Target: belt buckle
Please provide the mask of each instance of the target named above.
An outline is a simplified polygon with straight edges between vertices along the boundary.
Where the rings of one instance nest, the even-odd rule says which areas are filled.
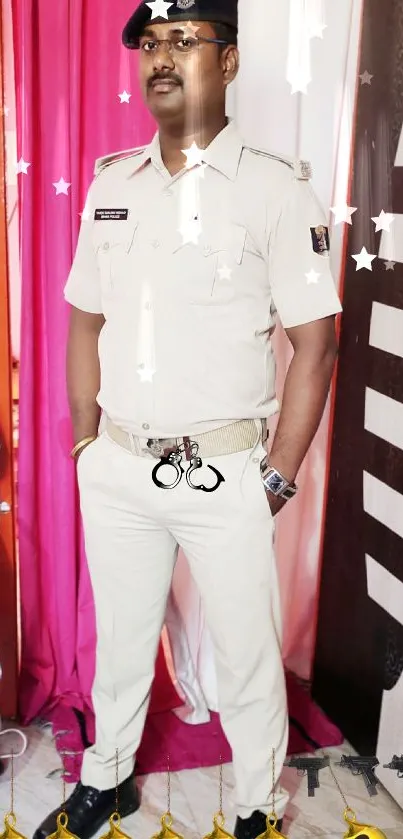
[[[147,447],[152,455],[157,459],[163,456],[165,451],[163,446],[161,445],[162,441],[158,439],[147,439]]]
[[[161,439],[147,439],[147,447],[152,455],[157,459],[164,457],[168,457],[171,453],[177,451],[177,447],[173,445],[165,446],[162,444],[172,443],[173,441]]]

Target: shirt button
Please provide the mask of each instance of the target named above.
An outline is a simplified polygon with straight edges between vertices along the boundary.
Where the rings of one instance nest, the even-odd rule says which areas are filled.
[[[110,243],[109,242],[105,242],[103,246],[103,248],[105,251],[109,250],[110,246]]]
[[[170,189],[166,189],[163,194],[164,194],[165,197],[172,197],[173,195],[173,191]]]
[[[159,241],[157,240],[153,240],[152,243],[151,243],[154,248],[158,248],[160,245]]]
[[[204,248],[204,253],[207,257],[210,253],[211,254],[212,249],[211,246],[207,245]]]
[[[150,425],[146,423],[144,423],[142,427],[143,427],[143,429],[148,431],[150,429]]]
[[[260,458],[256,457],[254,459],[253,457],[253,462],[255,463],[259,463],[259,459]]]

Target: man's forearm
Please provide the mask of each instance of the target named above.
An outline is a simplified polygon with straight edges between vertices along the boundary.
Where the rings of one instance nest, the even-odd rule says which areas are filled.
[[[76,314],[71,319],[67,356],[67,381],[68,393],[73,429],[73,436],[75,444],[86,438],[97,434],[100,418],[100,409],[97,402],[97,398],[100,388],[100,368],[98,352],[99,329],[83,329],[82,318]]]
[[[100,407],[96,404],[91,403],[85,404],[84,401],[81,405],[77,405],[71,409],[71,414],[73,429],[73,435],[74,445],[87,438],[94,437],[98,434],[98,430],[100,418]]]
[[[282,406],[277,430],[269,454],[270,465],[274,467],[290,482],[294,481],[319,426],[325,407],[334,369],[336,357],[334,352],[328,352],[319,359],[313,359],[305,352],[295,352],[285,382]]]

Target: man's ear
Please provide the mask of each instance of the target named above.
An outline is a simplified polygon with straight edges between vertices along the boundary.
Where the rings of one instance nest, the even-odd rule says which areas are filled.
[[[238,48],[234,45],[230,45],[222,52],[222,62],[224,78],[224,82],[227,86],[234,80],[238,73],[240,64],[240,57]]]

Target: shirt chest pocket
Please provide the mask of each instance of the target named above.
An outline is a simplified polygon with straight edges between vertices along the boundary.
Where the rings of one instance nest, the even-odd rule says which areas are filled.
[[[135,269],[132,256],[135,244],[138,225],[137,221],[131,220],[127,222],[98,222],[94,224],[93,239],[101,285],[102,297],[106,298],[121,295],[125,297],[133,287],[135,280]]]
[[[211,229],[207,232],[202,231],[197,244],[187,244],[179,243],[174,248],[174,259],[173,263],[174,273],[173,281],[179,297],[192,305],[205,306],[215,306],[224,305],[232,301],[240,291],[247,233],[246,228],[240,225],[231,225],[224,231],[220,230],[221,225],[217,224],[217,230]]]

